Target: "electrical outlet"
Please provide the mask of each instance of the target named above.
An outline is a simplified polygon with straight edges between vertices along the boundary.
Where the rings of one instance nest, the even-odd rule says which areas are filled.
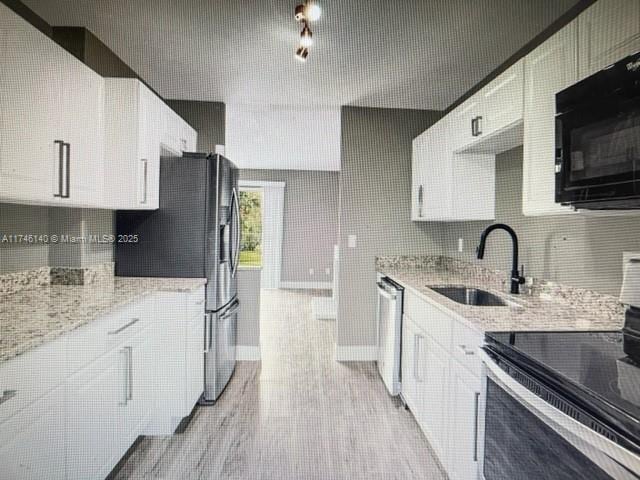
[[[348,247],[351,248],[356,248],[357,242],[357,236],[355,235],[349,235],[348,238]]]
[[[315,274],[315,270],[312,268],[310,268],[309,271],[309,275],[312,276]]]

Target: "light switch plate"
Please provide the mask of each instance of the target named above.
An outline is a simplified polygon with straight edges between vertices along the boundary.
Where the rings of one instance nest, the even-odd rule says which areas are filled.
[[[357,236],[355,235],[349,235],[348,238],[348,247],[351,248],[356,248],[357,242]]]

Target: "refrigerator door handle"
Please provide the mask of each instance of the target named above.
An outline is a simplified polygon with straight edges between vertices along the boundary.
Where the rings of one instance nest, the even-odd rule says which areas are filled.
[[[204,349],[203,353],[208,354],[211,349],[211,330],[210,332],[211,326],[211,314],[204,314],[204,326],[205,330],[204,335]]]
[[[237,270],[239,261],[240,247],[241,228],[240,223],[240,218],[239,201],[236,188],[234,187],[232,191],[232,202],[234,213],[234,221],[237,233],[236,238],[235,251],[231,253],[230,258],[232,258],[232,272],[231,270],[232,277],[235,277]]]
[[[224,320],[237,313],[240,307],[240,303],[237,299],[232,306],[218,319],[223,320]]]

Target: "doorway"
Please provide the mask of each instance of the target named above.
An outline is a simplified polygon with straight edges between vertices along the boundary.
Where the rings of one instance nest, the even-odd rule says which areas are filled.
[[[239,185],[242,222],[242,236],[240,260],[240,265],[261,267],[261,289],[276,289],[280,288],[282,257],[284,198],[285,182],[249,181],[240,181]]]

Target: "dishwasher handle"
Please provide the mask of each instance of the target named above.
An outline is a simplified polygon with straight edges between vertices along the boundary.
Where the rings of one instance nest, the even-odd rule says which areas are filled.
[[[395,292],[393,293],[388,290],[385,283],[383,282],[377,282],[378,292],[380,295],[389,300],[394,301],[396,300],[397,296]]]

